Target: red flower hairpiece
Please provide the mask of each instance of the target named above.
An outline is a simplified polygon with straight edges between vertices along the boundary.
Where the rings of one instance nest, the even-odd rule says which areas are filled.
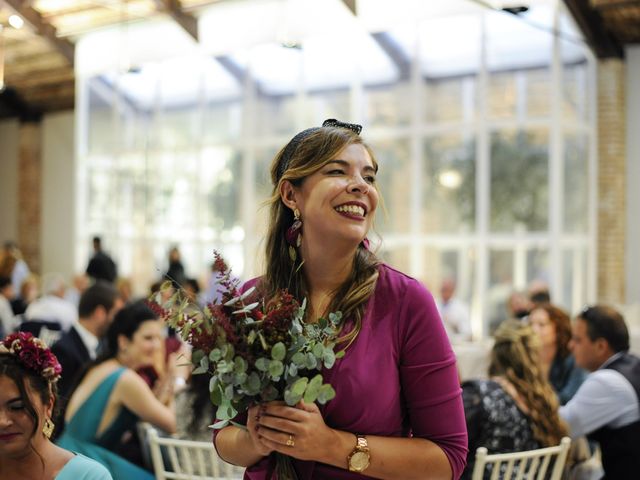
[[[60,377],[62,368],[56,357],[42,340],[34,336],[28,332],[17,332],[6,337],[0,344],[0,353],[6,353],[15,355],[21,364],[51,382],[56,382]]]

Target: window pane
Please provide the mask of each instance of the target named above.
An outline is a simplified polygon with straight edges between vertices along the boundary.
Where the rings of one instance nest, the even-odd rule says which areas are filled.
[[[382,249],[377,253],[384,262],[397,269],[404,272],[409,272],[411,268],[410,255],[411,250],[410,245],[396,246]]]
[[[476,79],[475,75],[469,75],[456,78],[436,79],[425,79],[425,96],[426,100],[425,109],[427,122],[469,121],[473,121],[477,112]]]
[[[564,231],[568,233],[586,233],[588,224],[588,189],[589,167],[588,140],[586,134],[569,133],[565,135],[564,148],[564,191],[565,209],[563,217]]]
[[[579,311],[585,305],[587,297],[586,293],[587,289],[587,255],[583,248],[564,249],[562,255],[563,275],[562,298],[558,299],[558,303],[568,310],[572,315]]]
[[[408,139],[397,140],[377,141],[372,144],[372,148],[379,166],[377,177],[377,183],[383,198],[385,209],[378,207],[375,219],[375,229],[383,234],[388,233],[408,233],[410,229],[410,207],[411,203],[410,198],[411,189],[407,188],[411,178],[411,165],[409,151],[409,143]]]
[[[373,127],[380,126],[385,127],[409,124],[411,117],[411,105],[413,96],[410,84],[407,82],[401,82],[388,85],[370,86],[366,87],[364,93],[364,110],[363,112],[367,127]]]
[[[421,223],[424,232],[430,233],[447,232],[468,232],[473,230],[475,226],[475,180],[476,176],[475,159],[475,143],[472,137],[466,137],[461,134],[444,134],[426,139],[424,146],[424,173],[423,189],[424,193],[421,211]]]
[[[537,231],[545,231],[548,224],[548,132],[544,130],[532,130],[526,131],[504,130],[491,134],[491,160],[490,193],[491,207],[490,222],[492,231],[514,231],[518,230]]]
[[[489,281],[486,308],[487,328],[489,334],[492,334],[502,321],[508,317],[507,302],[509,296],[513,290],[513,283],[514,257],[512,251],[504,250],[490,250],[489,255]]]
[[[548,251],[545,249],[532,249],[527,252],[527,269],[526,284],[530,285],[534,282],[539,282],[549,285],[549,273]]]

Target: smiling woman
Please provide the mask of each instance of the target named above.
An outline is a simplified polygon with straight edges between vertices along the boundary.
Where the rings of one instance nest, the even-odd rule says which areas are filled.
[[[111,476],[106,469],[99,464],[83,456],[61,448],[53,444],[49,439],[54,427],[52,420],[56,399],[56,383],[60,376],[60,364],[43,342],[27,333],[18,333],[6,337],[0,344],[0,478],[36,478],[44,480],[67,480],[80,478],[88,480],[112,480]]]
[[[235,420],[246,425],[246,430],[232,424],[216,434],[215,445],[224,460],[247,467],[245,478],[253,480],[270,479],[279,453],[291,457],[297,480],[333,480],[361,478],[362,474],[381,479],[457,479],[465,466],[467,437],[455,359],[431,295],[419,282],[382,263],[370,249],[367,237],[381,199],[376,184],[378,165],[373,152],[360,137],[361,126],[328,120],[320,127],[307,129],[295,136],[274,158],[271,169],[272,191],[270,224],[266,242],[266,272],[262,277],[248,282],[245,288],[254,285],[268,301],[286,287],[300,303],[306,300],[305,322],[315,322],[333,312],[343,313],[336,348],[345,353],[330,370],[323,370],[324,381],[335,387],[336,397],[325,405],[300,402],[294,408],[275,401],[250,408],[247,416]]]

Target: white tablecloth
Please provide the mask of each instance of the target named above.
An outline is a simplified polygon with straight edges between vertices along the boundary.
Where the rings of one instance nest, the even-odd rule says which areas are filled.
[[[457,358],[458,369],[460,374],[461,381],[482,378],[487,378],[488,374],[488,369],[490,358],[490,354],[493,343],[492,339],[475,342],[455,342],[452,346]]]

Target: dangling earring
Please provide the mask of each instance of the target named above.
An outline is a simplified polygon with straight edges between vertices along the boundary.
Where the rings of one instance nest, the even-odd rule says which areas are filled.
[[[300,212],[296,207],[293,212],[294,216],[294,221],[292,225],[287,229],[286,234],[286,240],[289,245],[289,254],[292,262],[295,262],[297,258],[296,248],[300,247],[302,238],[302,222],[300,219]]]
[[[42,431],[44,435],[47,439],[50,439],[53,433],[55,426],[51,419],[50,418],[46,418],[43,425]]]

